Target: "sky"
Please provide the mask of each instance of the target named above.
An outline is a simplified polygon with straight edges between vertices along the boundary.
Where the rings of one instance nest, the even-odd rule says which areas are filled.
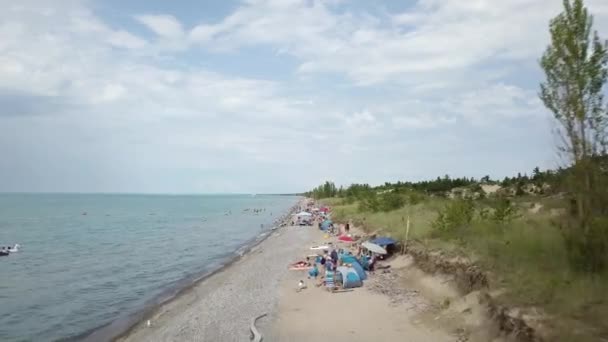
[[[447,174],[453,176],[496,177],[560,166],[552,117],[538,98],[538,87],[544,76],[537,62],[549,42],[548,21],[561,11],[561,0],[406,0],[402,1],[290,0],[196,1],[130,0],[0,0],[0,191],[17,192],[232,193],[280,193],[306,191],[326,180],[342,184],[428,179]],[[586,0],[601,36],[608,38],[608,0]]]

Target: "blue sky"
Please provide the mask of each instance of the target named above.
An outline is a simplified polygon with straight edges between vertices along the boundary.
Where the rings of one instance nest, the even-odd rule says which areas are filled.
[[[561,1],[531,0],[468,0],[369,1],[321,0],[163,1],[30,0],[4,3],[0,23],[0,191],[125,192],[163,193],[288,192],[304,191],[327,179],[340,184],[424,179],[440,175],[497,177],[560,165],[551,133],[554,123],[538,99],[537,90],[542,78],[537,62],[548,42],[548,21],[560,11]],[[608,2],[601,0],[587,0],[601,35],[608,37]]]

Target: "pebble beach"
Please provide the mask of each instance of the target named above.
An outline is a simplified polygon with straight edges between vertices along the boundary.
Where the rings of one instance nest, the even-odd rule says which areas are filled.
[[[173,300],[158,308],[155,313],[131,329],[120,341],[248,341],[250,334],[250,320],[267,312],[268,316],[258,320],[257,326],[262,334],[266,334],[275,316],[280,283],[288,271],[287,263],[298,258],[299,250],[293,246],[303,246],[310,242],[312,231],[309,227],[297,227],[285,226],[274,231],[269,237],[253,248],[241,258],[226,268],[195,285]]]

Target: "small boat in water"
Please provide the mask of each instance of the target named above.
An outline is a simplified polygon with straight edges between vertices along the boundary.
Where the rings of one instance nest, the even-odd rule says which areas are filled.
[[[0,252],[0,256],[8,256],[10,253],[9,252],[5,250],[1,250]]]

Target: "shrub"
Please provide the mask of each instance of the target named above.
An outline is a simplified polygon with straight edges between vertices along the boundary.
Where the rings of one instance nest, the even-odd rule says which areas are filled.
[[[490,210],[487,208],[482,208],[478,210],[478,215],[481,220],[485,220],[489,218],[490,216]]]
[[[434,222],[432,223],[432,227],[439,232],[453,232],[462,228],[470,224],[474,216],[474,205],[471,199],[460,200],[450,201],[443,209],[439,210],[438,215]]]
[[[366,194],[366,196],[360,200],[359,207],[361,211],[368,212],[375,212],[379,211],[380,207],[380,201],[379,203],[378,196],[373,192],[369,192],[371,193]]]
[[[398,209],[405,205],[405,201],[404,197],[397,193],[393,192],[388,192],[381,196],[379,205],[379,209],[386,212]]]
[[[425,197],[425,196],[417,192],[411,192],[408,196],[408,203],[411,205],[416,205],[424,201]]]
[[[598,273],[606,269],[608,262],[608,237],[606,233],[606,227],[608,227],[608,219],[604,218],[593,221],[588,226],[587,231],[583,233],[581,229],[572,229],[572,227],[561,226],[563,234],[569,262],[572,270],[580,272]]]
[[[511,200],[504,198],[500,199],[494,207],[494,210],[491,216],[492,220],[498,223],[508,223],[517,217],[517,209],[513,206]]]

